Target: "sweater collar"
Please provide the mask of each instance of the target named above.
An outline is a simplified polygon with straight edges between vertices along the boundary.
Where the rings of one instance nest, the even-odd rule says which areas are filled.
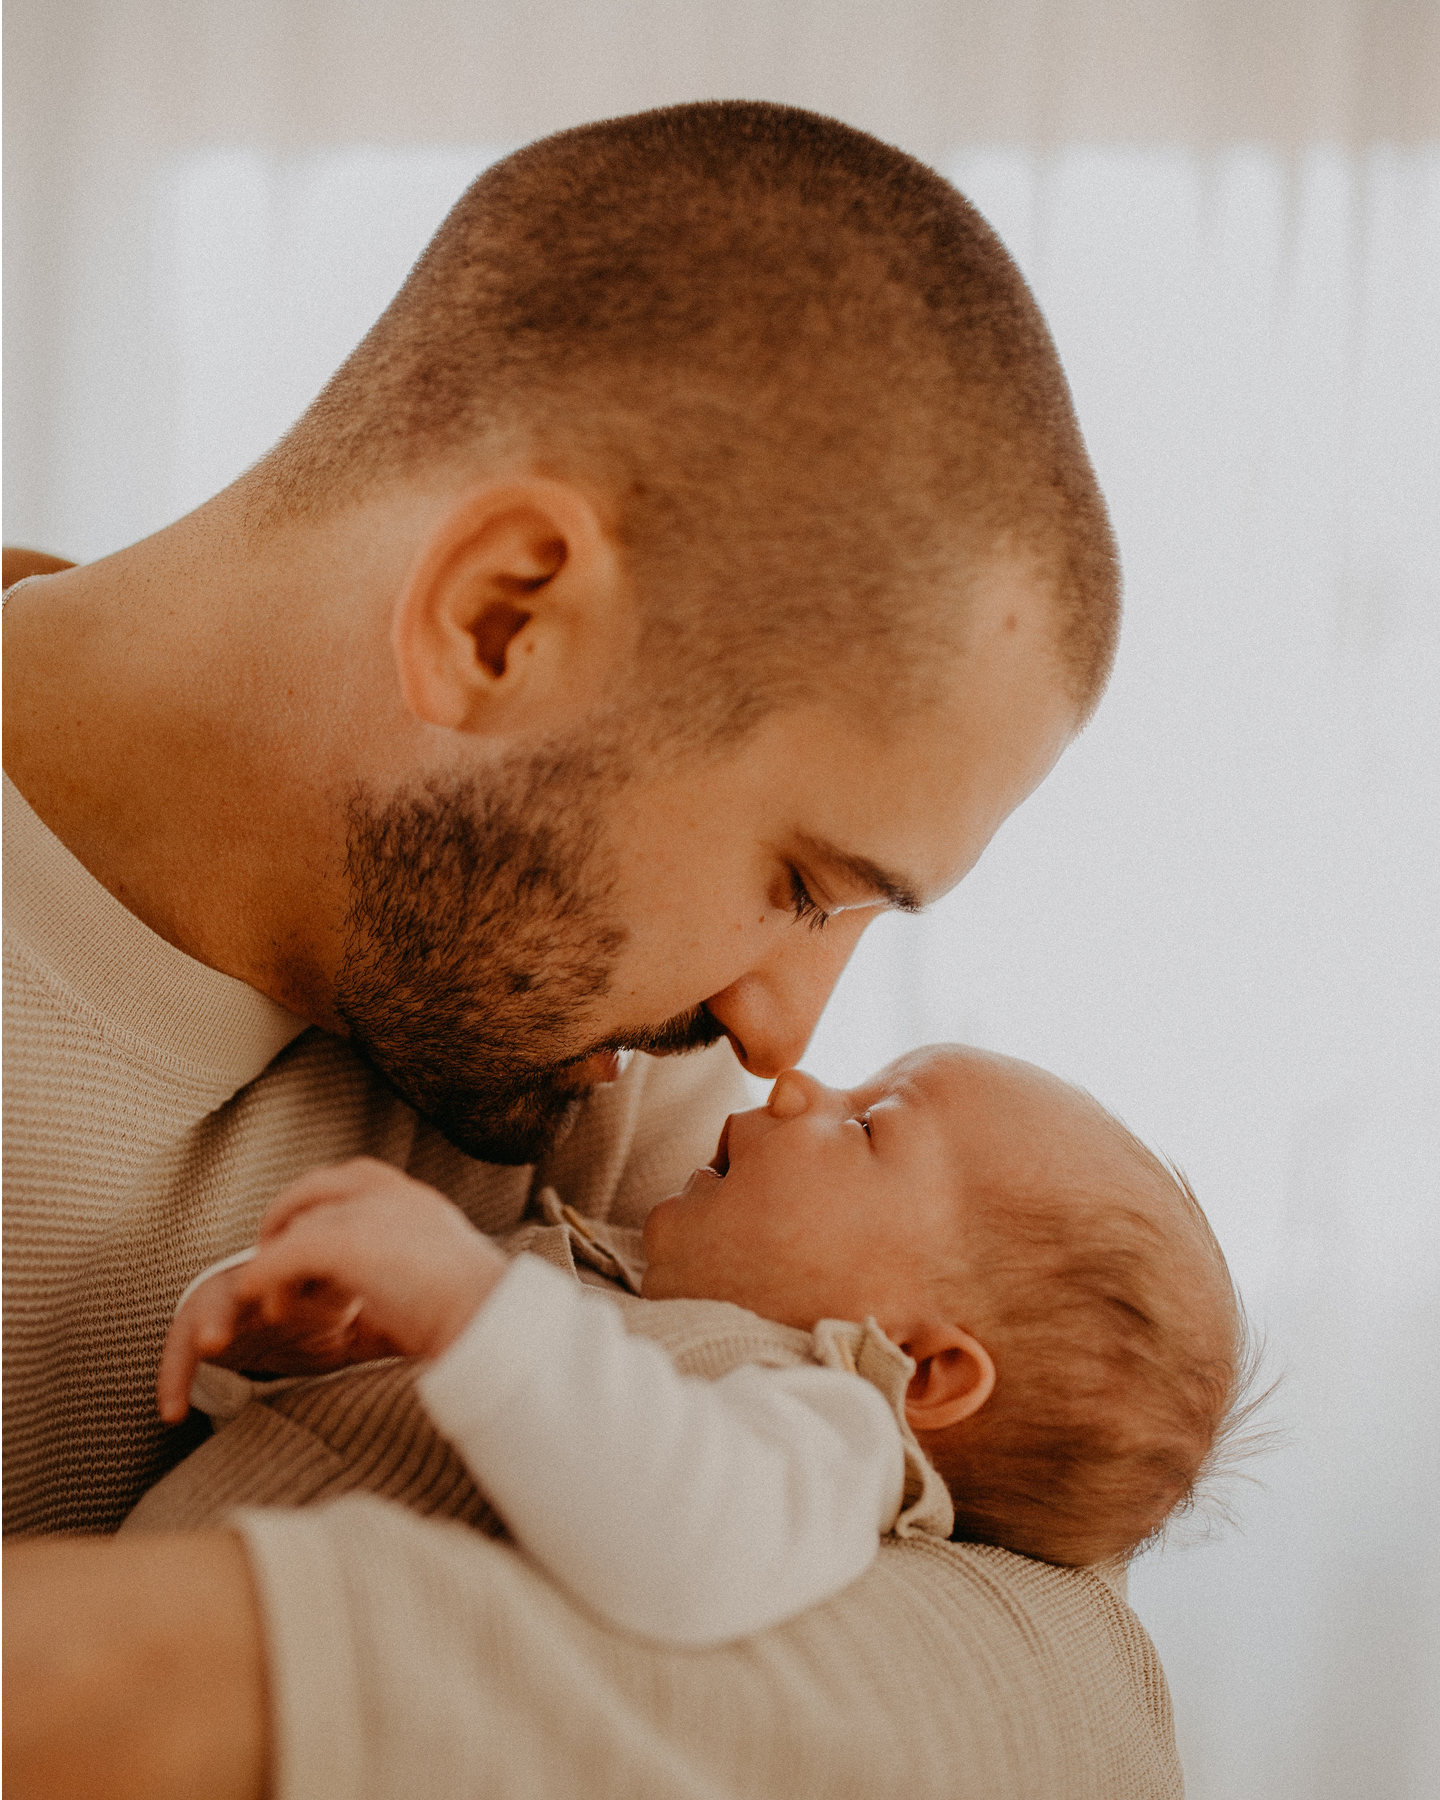
[[[45,965],[52,979],[104,1019],[108,1026],[141,1041],[153,1054],[238,1087],[251,1080],[308,1025],[247,984],[197,961],[150,930],[102,885],[41,821],[7,775],[3,784],[5,933]]]

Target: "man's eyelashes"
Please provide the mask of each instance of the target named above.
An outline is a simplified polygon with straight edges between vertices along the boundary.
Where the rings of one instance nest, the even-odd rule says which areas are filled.
[[[808,921],[813,930],[822,930],[830,916],[812,897],[798,871],[792,867],[788,871],[791,894],[791,909],[796,922]]]

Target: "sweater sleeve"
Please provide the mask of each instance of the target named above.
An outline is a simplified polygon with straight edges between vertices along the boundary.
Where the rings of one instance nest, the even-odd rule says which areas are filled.
[[[681,1375],[657,1344],[627,1334],[615,1306],[531,1257],[519,1257],[455,1344],[422,1376],[417,1389],[437,1428],[449,1438],[521,1544],[561,1586],[610,1623],[667,1644],[716,1645],[779,1623],[845,1588],[868,1568],[902,1501],[903,1455],[899,1431],[883,1397],[863,1378],[817,1367],[776,1371],[744,1366],[713,1383]]]

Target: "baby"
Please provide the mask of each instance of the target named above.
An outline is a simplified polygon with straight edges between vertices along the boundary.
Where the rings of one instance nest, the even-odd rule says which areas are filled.
[[[1234,1405],[1243,1363],[1243,1321],[1220,1250],[1188,1188],[1089,1097],[1027,1063],[941,1045],[908,1054],[854,1091],[837,1091],[796,1070],[780,1075],[765,1105],[728,1119],[714,1161],[651,1211],[644,1227],[645,1298],[721,1300],[812,1336],[825,1354],[801,1368],[738,1367],[714,1382],[681,1375],[658,1345],[626,1331],[619,1306],[530,1255],[509,1260],[438,1192],[366,1159],[306,1175],[271,1204],[250,1260],[213,1271],[183,1296],[161,1360],[161,1416],[183,1419],[198,1361],[221,1354],[256,1307],[271,1322],[318,1304],[357,1353],[430,1358],[417,1392],[525,1550],[586,1605],[617,1624],[672,1643],[715,1644],[774,1624],[837,1592],[869,1567],[884,1532],[913,1527],[933,1484],[955,1537],[1061,1564],[1092,1565],[1131,1553],[1188,1497]]]

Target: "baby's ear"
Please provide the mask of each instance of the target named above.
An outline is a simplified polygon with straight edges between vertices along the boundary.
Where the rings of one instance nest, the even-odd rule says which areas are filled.
[[[994,1361],[982,1344],[958,1326],[935,1325],[913,1333],[901,1347],[915,1360],[917,1366],[906,1393],[906,1418],[915,1432],[940,1430],[974,1414],[987,1402],[995,1386],[996,1372]]]

